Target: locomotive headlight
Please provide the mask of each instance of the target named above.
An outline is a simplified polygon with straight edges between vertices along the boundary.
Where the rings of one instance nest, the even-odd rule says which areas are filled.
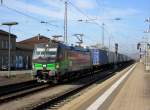
[[[56,64],[56,69],[59,69],[59,64]]]
[[[44,64],[43,67],[46,67],[46,64]]]
[[[32,64],[32,69],[34,69],[34,64]]]

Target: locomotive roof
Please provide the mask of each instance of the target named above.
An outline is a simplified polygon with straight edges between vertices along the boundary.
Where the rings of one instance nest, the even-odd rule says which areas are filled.
[[[88,52],[89,50],[89,49],[78,46],[71,46],[61,43],[59,43],[59,45],[69,49],[79,51]]]
[[[46,47],[46,45],[49,45],[51,48],[51,46],[55,47],[59,47],[58,46],[72,50],[80,51],[87,52],[89,51],[89,49],[77,46],[70,46],[60,42],[50,41],[52,42],[46,43],[41,43],[36,45],[36,47]]]

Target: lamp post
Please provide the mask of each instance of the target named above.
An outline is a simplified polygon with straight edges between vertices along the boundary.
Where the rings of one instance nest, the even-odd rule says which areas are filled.
[[[11,43],[10,39],[11,40],[10,36],[11,37],[10,31],[11,33],[11,26],[16,25],[19,23],[17,22],[5,22],[0,25],[5,25],[9,27],[9,43],[8,56],[8,77],[12,76],[11,75],[11,63],[10,65],[11,61],[11,57],[10,59],[11,55],[10,48]]]
[[[149,27],[147,31],[145,32],[150,33],[150,17],[145,20],[148,24],[149,22]]]

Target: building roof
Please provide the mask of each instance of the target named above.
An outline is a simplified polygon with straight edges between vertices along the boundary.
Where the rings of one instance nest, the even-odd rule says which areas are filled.
[[[17,43],[16,44],[16,50],[27,50],[32,51],[33,49],[33,47],[28,45]]]
[[[8,36],[9,34],[9,32],[5,31],[0,29],[0,35]],[[11,33],[11,35],[10,33],[11,37],[13,37],[17,38],[17,36]]]
[[[48,43],[50,39],[50,38],[47,37],[39,34],[39,35],[33,37],[22,41],[16,42],[19,44],[23,44],[28,45],[32,47],[34,47],[35,44],[44,43]]]

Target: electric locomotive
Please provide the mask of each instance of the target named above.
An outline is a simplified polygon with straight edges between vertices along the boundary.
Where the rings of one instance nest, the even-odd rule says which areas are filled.
[[[65,80],[69,80],[75,77],[78,77],[90,72],[91,70],[92,61],[91,60],[90,50],[86,48],[84,48],[77,46],[69,46],[60,42],[52,41],[51,42],[38,44],[35,46],[33,54],[32,63],[34,74],[38,82],[47,82],[51,81],[54,83],[59,83],[57,82],[67,79]]]

